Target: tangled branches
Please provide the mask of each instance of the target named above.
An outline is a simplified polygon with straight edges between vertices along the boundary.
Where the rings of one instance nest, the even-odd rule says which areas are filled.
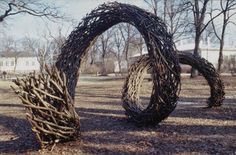
[[[12,87],[15,92],[19,97],[26,108],[26,115],[29,122],[31,123],[32,129],[35,133],[42,147],[47,145],[56,143],[60,141],[65,141],[78,138],[80,125],[79,122],[79,118],[75,110],[74,106],[73,101],[68,92],[66,85],[66,79],[65,75],[60,73],[54,66],[52,69],[46,68],[46,73],[37,75],[35,73],[28,76],[22,79],[18,79],[13,82],[20,88],[18,90]]]
[[[199,71],[204,77],[207,81],[210,87],[210,96],[208,99],[208,107],[214,107],[221,106],[223,102],[225,93],[224,90],[224,85],[220,77],[220,76],[212,64],[203,58],[195,56],[190,53],[179,53],[179,55],[180,63],[189,65],[193,67]]]
[[[148,59],[142,58],[138,63],[130,68],[130,73],[127,79],[122,98],[127,115],[140,124],[156,124],[166,118],[175,109],[178,97],[180,80],[180,69],[178,56],[174,48],[174,44],[171,36],[167,33],[167,29],[163,21],[156,16],[141,9],[135,6],[113,2],[114,3],[103,4],[86,16],[74,31],[72,32],[62,48],[55,67],[51,69],[46,68],[46,73],[37,76],[33,74],[22,79],[18,79],[14,82],[20,89],[15,91],[21,99],[27,110],[27,117],[42,146],[55,143],[59,141],[63,141],[75,139],[79,136],[79,129],[80,125],[78,116],[75,111],[74,103],[75,89],[79,77],[79,73],[80,66],[85,58],[89,48],[98,36],[111,27],[119,23],[124,22],[129,23],[138,29],[145,41],[148,51]],[[145,110],[139,102],[138,94],[139,87],[143,77],[143,70],[148,64],[152,69],[153,87],[149,105]],[[221,104],[221,101],[213,97],[210,101]],[[217,90],[221,88],[214,87],[213,92],[223,93]],[[203,73],[211,72],[212,68],[209,70],[203,70]],[[213,86],[216,81],[211,83]],[[143,64],[144,59],[147,61]],[[186,63],[190,61],[188,59]]]
[[[75,30],[70,35],[64,46],[62,48],[61,53],[55,65],[62,70],[66,74],[68,81],[67,85],[70,95],[74,98],[75,89],[79,75],[79,69],[82,61],[90,46],[94,39],[102,33],[114,25],[123,22],[129,23],[136,27],[142,35],[146,43],[151,63],[153,67],[153,71],[152,73],[154,86],[152,95],[151,96],[151,103],[144,113],[147,115],[151,115],[155,114],[155,118],[150,118],[152,123],[157,123],[166,118],[175,108],[178,97],[180,78],[180,68],[176,53],[173,46],[173,42],[171,37],[167,32],[166,26],[161,19],[156,16],[141,9],[135,6],[115,2],[113,3],[103,4],[86,16]]]
[[[148,113],[147,114],[146,109],[144,109],[140,101],[139,96],[139,91],[142,80],[143,82],[144,71],[148,68],[152,70],[153,68],[152,63],[148,55],[143,55],[133,64],[131,66],[129,70],[129,73],[127,77],[124,85],[122,94],[123,106],[126,111],[126,115],[139,124],[145,124],[153,120],[156,120],[155,116],[158,114],[152,113]],[[189,65],[195,68],[204,76],[208,83],[210,87],[211,91],[211,95],[208,99],[208,106],[210,107],[214,107],[221,106],[224,98],[224,86],[222,81],[221,80],[219,75],[215,69],[213,65],[203,58],[194,56],[190,53],[185,53],[179,52],[179,55],[180,63]],[[152,104],[151,102],[148,104]]]

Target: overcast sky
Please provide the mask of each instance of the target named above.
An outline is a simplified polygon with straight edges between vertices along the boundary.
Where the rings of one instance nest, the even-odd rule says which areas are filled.
[[[62,26],[62,33],[68,36],[73,29],[72,23],[68,23],[63,22],[63,24],[57,21],[56,23],[51,22],[44,18],[45,19],[43,19],[28,15],[15,15],[17,16],[13,16],[10,18],[6,18],[6,23],[4,27],[0,23],[0,29],[4,28],[3,29],[5,35],[9,36],[13,36],[16,39],[20,39],[25,37],[42,38],[44,32],[48,32],[48,28],[50,30],[54,36],[59,33],[58,32],[58,28]],[[53,1],[45,0],[45,2],[52,2],[57,6],[61,8],[61,12],[64,13],[75,21],[74,26],[76,26],[85,15],[95,8],[100,4],[110,1],[116,1],[114,0],[55,0]],[[142,8],[147,9],[148,9],[148,7],[144,0],[115,0],[119,2],[133,4]],[[226,42],[230,42],[234,41],[235,45],[236,43],[236,32],[236,28],[235,26],[231,27],[229,31],[228,30],[229,37],[226,38]],[[0,33],[0,38],[4,37],[3,33]]]
[[[24,14],[26,15],[19,15],[13,16],[10,18],[6,18],[6,23],[3,28],[5,35],[12,36],[17,39],[24,38],[25,36],[37,38],[39,37],[49,28],[52,33],[54,34],[58,31],[58,27],[62,27],[63,29],[63,33],[68,35],[73,29],[72,24],[73,23],[64,23],[66,22],[61,23],[60,21],[55,23],[51,22],[44,18],[44,19],[39,18]],[[84,16],[99,5],[109,1],[115,1],[115,0],[55,0],[55,5],[60,7],[61,8],[61,12],[67,14],[65,15],[71,18],[75,20],[74,26],[76,26]],[[120,2],[125,3],[134,4],[138,6],[143,8],[147,8],[147,5],[145,4],[143,0],[116,0],[116,1]],[[3,35],[2,32],[0,35]],[[0,25],[1,29],[2,25]]]

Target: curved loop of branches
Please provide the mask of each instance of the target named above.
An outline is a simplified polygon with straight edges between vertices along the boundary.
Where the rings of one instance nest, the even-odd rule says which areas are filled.
[[[180,51],[179,55],[180,63],[189,65],[193,67],[199,71],[204,77],[207,81],[209,86],[210,86],[210,96],[208,99],[208,107],[217,107],[222,105],[224,98],[225,93],[224,90],[224,86],[223,82],[220,77],[219,73],[218,73],[213,65],[205,59],[198,56],[195,56],[190,53],[181,53]]]
[[[89,47],[92,45],[95,38],[114,25],[123,22],[131,24],[139,30],[145,40],[153,70],[152,74],[154,86],[149,105],[144,111],[141,110],[137,112],[136,109],[131,109],[124,107],[126,110],[135,111],[138,113],[144,113],[148,116],[153,116],[147,120],[146,124],[157,123],[166,118],[175,108],[178,97],[180,78],[180,71],[179,60],[173,46],[173,42],[171,37],[167,32],[166,26],[161,19],[154,15],[132,5],[124,4],[113,2],[114,3],[103,4],[86,16],[78,26],[71,34],[63,47],[56,63],[57,67],[64,72],[68,80],[67,86],[70,94],[74,99],[75,89],[79,75],[79,69],[81,64],[84,59]],[[126,98],[122,97],[124,102],[130,102],[126,104],[135,104],[137,100],[128,94],[127,93]],[[126,91],[130,89],[127,84]]]
[[[123,106],[124,107],[126,111],[126,115],[139,124],[143,124],[153,118],[154,120],[155,116],[156,115],[152,116],[151,114],[145,112],[139,98],[139,92],[141,84],[143,80],[145,70],[148,68],[153,71],[153,66],[148,55],[143,55],[133,64],[131,66],[129,70],[129,72],[125,82],[124,87],[122,94]],[[224,99],[224,86],[222,81],[219,75],[212,64],[203,58],[194,56],[190,53],[185,53],[179,52],[180,63],[189,65],[195,68],[204,76],[208,83],[210,87],[211,91],[211,95],[208,99],[208,107],[214,107],[221,106]],[[136,101],[137,102],[132,102],[132,101]]]

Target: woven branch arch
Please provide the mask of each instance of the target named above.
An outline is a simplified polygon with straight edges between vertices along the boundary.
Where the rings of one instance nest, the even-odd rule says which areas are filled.
[[[143,37],[145,41],[148,50],[148,54],[152,63],[154,69],[152,74],[153,78],[154,87],[149,106],[145,111],[146,113],[151,115],[155,114],[155,122],[157,123],[166,118],[175,108],[178,97],[180,78],[180,68],[177,55],[173,46],[174,44],[171,37],[167,32],[166,26],[161,19],[154,15],[132,5],[124,4],[113,2],[114,3],[103,4],[86,16],[75,30],[70,35],[64,46],[62,47],[61,52],[56,63],[57,68],[64,72],[68,80],[67,86],[70,94],[74,99],[75,89],[79,75],[79,68],[88,50],[95,38],[114,25],[123,22],[129,23],[136,27]]]
[[[126,111],[126,115],[139,124],[145,124],[149,123],[152,124],[155,119],[155,114],[152,115],[151,113],[146,113],[139,99],[139,92],[141,84],[143,80],[145,70],[148,68],[153,69],[153,66],[148,55],[142,55],[136,62],[130,66],[129,72],[124,85],[122,94],[123,106]],[[210,87],[211,93],[210,97],[208,99],[208,107],[214,107],[221,106],[224,99],[224,86],[222,81],[219,75],[212,64],[203,58],[194,56],[193,54],[189,53],[185,53],[179,52],[179,57],[180,63],[189,65],[195,68],[204,76],[208,83]]]
[[[152,74],[154,86],[149,105],[145,110],[146,114],[151,116],[152,121],[147,122],[156,124],[167,117],[175,108],[178,97],[180,78],[180,69],[178,56],[174,49],[174,44],[171,37],[167,32],[165,24],[158,17],[135,6],[113,2],[114,3],[103,4],[86,16],[74,31],[70,35],[62,48],[55,66],[46,69],[45,73],[37,75],[36,74],[30,75],[24,78],[15,80],[15,84],[18,86],[18,90],[14,88],[15,93],[19,96],[26,108],[26,114],[28,119],[32,126],[32,130],[35,132],[42,147],[56,143],[75,139],[79,137],[80,133],[80,128],[79,117],[75,110],[74,103],[75,89],[79,75],[80,66],[85,58],[89,48],[98,36],[111,27],[119,23],[124,22],[129,23],[136,27],[142,35],[145,41],[148,51],[148,53],[153,70]]]
[[[199,71],[204,77],[207,81],[210,88],[210,96],[208,99],[208,107],[216,107],[221,106],[225,97],[224,98],[225,93],[224,90],[224,86],[223,82],[220,77],[219,73],[218,73],[213,65],[205,59],[201,57],[192,55],[191,53],[179,53],[179,59],[180,63],[189,65],[193,67]]]

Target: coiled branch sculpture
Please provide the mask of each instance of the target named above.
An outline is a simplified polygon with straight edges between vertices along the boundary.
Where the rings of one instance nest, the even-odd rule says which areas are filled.
[[[216,70],[212,64],[205,59],[204,58],[195,56],[190,53],[181,53],[180,51],[179,55],[179,59],[180,63],[189,65],[193,67],[199,71],[204,77],[207,81],[209,86],[210,86],[210,96],[208,99],[208,107],[216,107],[221,106],[225,97],[224,96],[225,94],[224,89],[224,85],[222,80],[221,79],[219,74]]]
[[[79,135],[79,118],[75,111],[74,103],[75,89],[79,75],[80,66],[89,48],[93,43],[97,37],[112,26],[122,22],[129,23],[136,27],[142,35],[146,44],[150,61],[153,66],[152,76],[154,85],[149,106],[145,111],[146,115],[150,115],[151,121],[147,122],[156,124],[167,117],[175,108],[178,97],[180,78],[180,71],[179,60],[174,48],[174,44],[171,37],[167,32],[167,29],[163,21],[156,16],[132,5],[124,4],[113,2],[114,3],[103,4],[86,16],[78,26],[69,36],[63,47],[56,63],[56,68],[47,69],[45,74],[40,74],[38,77],[34,74],[22,79],[18,79],[14,82],[19,88],[19,90],[14,89],[21,99],[27,110],[27,117],[32,126],[32,129],[36,134],[43,147],[45,145],[77,138]]]
[[[27,110],[27,117],[42,146],[49,144],[53,144],[60,141],[65,141],[78,138],[80,125],[78,116],[75,111],[74,103],[75,89],[79,76],[79,70],[82,63],[89,48],[98,36],[111,27],[121,22],[130,23],[139,30],[145,41],[148,51],[148,62],[147,64],[151,66],[152,70],[153,88],[149,104],[147,108],[143,109],[141,104],[137,104],[138,96],[137,84],[128,83],[124,90],[129,93],[123,94],[124,107],[131,117],[137,118],[137,121],[142,124],[156,124],[166,118],[175,109],[178,98],[178,94],[180,90],[180,72],[179,59],[177,53],[174,48],[174,44],[171,37],[167,32],[167,28],[160,18],[137,7],[132,5],[124,4],[115,2],[104,4],[100,6],[87,15],[73,32],[69,36],[63,47],[54,68],[46,69],[46,73],[40,74],[37,76],[34,74],[22,79],[18,79],[14,82],[19,88],[19,90],[14,89],[21,99]],[[130,72],[130,79],[142,79],[142,68],[137,74],[135,67],[131,67]]]
[[[139,92],[140,88],[146,69],[153,69],[152,63],[148,55],[143,55],[134,63],[130,66],[129,72],[124,84],[122,94],[123,106],[126,111],[126,115],[133,120],[138,124],[146,124],[150,122],[152,125],[152,120],[155,120],[155,114],[151,115],[151,113],[147,114],[144,109],[139,98]],[[189,65],[195,68],[204,76],[208,83],[210,87],[211,93],[210,97],[208,99],[208,107],[214,107],[221,106],[224,99],[224,86],[222,81],[219,75],[212,64],[203,58],[194,56],[194,55],[190,53],[186,53],[178,52],[179,56],[180,63]]]
[[[173,46],[174,44],[171,37],[167,31],[167,29],[163,21],[156,16],[141,9],[136,6],[114,2],[114,3],[103,4],[86,16],[75,30],[70,35],[64,46],[62,48],[61,53],[55,65],[62,70],[66,74],[68,81],[67,86],[71,96],[74,97],[75,89],[79,75],[79,70],[81,63],[91,44],[96,37],[114,25],[123,22],[129,23],[136,27],[142,35],[145,41],[152,66],[153,66],[153,70],[152,74],[154,86],[149,105],[147,109],[145,109],[145,115],[152,116],[150,122],[157,123],[166,118],[175,108],[178,97],[180,78],[180,68],[177,55]]]

